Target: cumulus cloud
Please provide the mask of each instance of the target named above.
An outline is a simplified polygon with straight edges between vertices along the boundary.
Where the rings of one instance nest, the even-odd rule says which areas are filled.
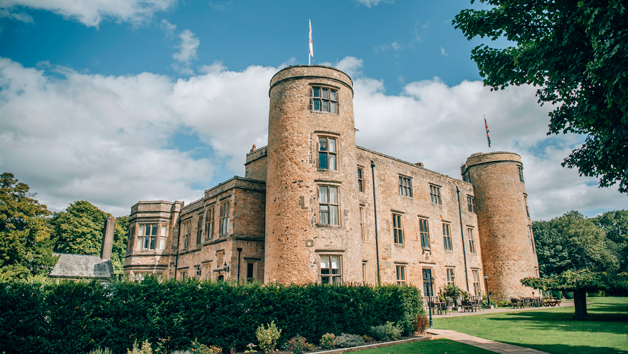
[[[179,62],[171,65],[176,71],[183,75],[193,75],[194,72],[191,68],[191,62],[193,59],[197,59],[197,48],[199,47],[200,43],[199,39],[195,37],[194,33],[187,29],[186,29],[177,36],[180,40],[180,44],[175,47],[179,48],[179,52],[173,53],[172,57]],[[165,33],[167,38],[173,38],[177,26],[168,22],[164,18],[161,22],[161,28]]]
[[[38,198],[55,210],[63,209],[72,201],[85,199],[116,215],[128,214],[130,206],[140,200],[160,199],[194,201],[202,196],[202,190],[223,181],[213,176],[224,171],[243,176],[244,157],[252,145],[262,146],[267,144],[268,103],[268,83],[278,68],[251,66],[239,72],[229,70],[219,62],[199,68],[199,74],[174,81],[169,77],[147,73],[124,76],[91,75],[53,66],[41,65],[40,69],[28,68],[8,59],[0,59],[0,136],[0,170],[11,172],[39,193]],[[583,139],[573,135],[546,136],[549,107],[539,107],[534,96],[535,89],[527,86],[492,92],[479,82],[465,82],[450,87],[437,78],[405,84],[403,92],[397,95],[386,94],[384,82],[367,77],[361,72],[363,60],[348,56],[336,65],[354,78],[354,104],[358,145],[412,162],[424,162],[427,168],[460,179],[460,166],[470,154],[487,150],[483,119],[484,113],[490,125],[494,151],[503,150],[519,153],[522,157],[532,219],[549,218],[573,209],[585,212],[593,210],[627,208],[626,198],[613,189],[598,189],[595,179],[578,177],[577,171],[561,168],[560,163]],[[172,140],[182,132],[194,134],[211,153],[201,156],[177,147]]]
[[[392,3],[395,1],[393,0],[356,0],[360,3],[370,8],[374,6],[377,6],[380,2],[387,3]]]
[[[174,4],[177,0],[75,0],[71,1],[55,0],[0,0],[0,9],[12,14],[15,14],[16,9],[22,7],[53,12],[67,18],[74,19],[89,27],[98,27],[99,23],[105,19],[110,19],[120,22],[127,22],[135,24],[140,24],[145,22],[151,18],[155,12],[164,11]],[[15,19],[24,21],[33,18],[27,17],[17,18],[14,16]]]
[[[441,47],[439,47],[442,56],[449,56],[448,53],[447,54],[445,48]]]

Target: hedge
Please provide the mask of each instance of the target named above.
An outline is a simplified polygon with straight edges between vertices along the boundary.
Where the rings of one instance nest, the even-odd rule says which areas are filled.
[[[197,339],[200,343],[222,347],[226,353],[231,347],[241,351],[249,343],[256,343],[255,332],[258,326],[273,321],[282,331],[280,344],[299,333],[310,342],[317,343],[324,333],[368,334],[369,327],[391,321],[403,324],[407,332],[411,331],[413,319],[422,311],[422,300],[419,290],[412,286],[402,286],[308,285],[251,284],[240,285],[224,282],[162,280],[150,277],[139,283],[122,280],[103,285],[96,282],[69,282],[36,284],[19,282],[0,282],[0,352],[17,353],[86,353],[93,349],[108,347],[115,353],[124,353],[135,341],[164,342],[170,350],[188,348],[192,340]]]

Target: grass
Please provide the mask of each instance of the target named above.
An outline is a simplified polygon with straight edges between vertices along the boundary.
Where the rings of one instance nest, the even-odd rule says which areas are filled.
[[[434,328],[452,330],[487,339],[536,349],[552,353],[583,353],[628,354],[628,298],[622,297],[586,298],[593,303],[588,305],[588,316],[585,321],[572,321],[574,307],[558,308],[544,308],[537,310],[533,310],[481,315],[434,319]]]
[[[411,354],[415,353],[428,354],[465,354],[469,353],[478,354],[495,354],[492,352],[476,347],[468,345],[445,339],[439,339],[435,340],[431,340],[414,342],[379,348],[365,350],[358,352],[361,354]]]

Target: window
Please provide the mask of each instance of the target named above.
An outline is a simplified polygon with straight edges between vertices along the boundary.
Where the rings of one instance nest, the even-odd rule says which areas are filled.
[[[202,213],[198,215],[197,228],[197,234],[196,243],[197,245],[201,244],[202,240],[203,226],[203,215]]]
[[[246,278],[248,283],[254,282],[255,278],[254,273],[254,268],[255,264],[250,262],[248,262],[247,265],[247,274]]]
[[[359,167],[358,168],[358,190],[359,192],[363,192],[363,169]]]
[[[360,219],[360,230],[363,242],[364,241],[366,240],[366,236],[364,228],[364,207],[362,206],[359,207]]]
[[[520,182],[524,182],[523,170],[523,166],[518,166],[518,171]]]
[[[205,223],[205,239],[208,240],[212,238],[213,236],[214,214],[214,211],[213,206],[208,208],[207,208],[206,212]]]
[[[455,280],[454,269],[452,268],[448,268],[446,269],[447,277],[447,285],[454,285],[454,278]]]
[[[365,261],[363,261],[362,266],[362,272],[363,280],[363,284],[366,284],[367,282],[367,262]]]
[[[472,253],[476,253],[476,252],[473,228],[468,227],[467,230],[469,242],[469,251]]]
[[[475,269],[472,270],[473,280],[473,286],[476,297],[477,296],[481,295],[480,280],[479,270]]]
[[[221,205],[220,210],[220,230],[219,230],[221,235],[224,234],[228,233],[229,229],[229,221],[230,203],[226,202]]]
[[[528,217],[529,219],[530,217],[530,216],[527,200],[527,196],[528,195],[524,194],[524,200],[526,213]]]
[[[338,187],[330,186],[319,186],[319,223],[325,225],[339,225],[338,212]]]
[[[200,280],[201,278],[201,270],[200,265],[195,265],[194,268],[194,273],[196,276],[196,278]]]
[[[533,227],[529,225],[528,228],[528,233],[532,248],[533,252],[536,253],[536,250],[534,238],[532,228]]]
[[[429,228],[429,224],[427,219],[419,219],[419,223],[421,242],[421,247],[424,249],[430,249]]]
[[[314,86],[312,89],[312,98],[311,107],[312,111],[334,113],[338,113],[338,97],[337,90],[328,88]]]
[[[450,234],[450,228],[449,224],[443,223],[442,225],[443,231],[444,249],[447,251],[452,251],[452,242]]]
[[[396,265],[397,285],[406,285],[406,276],[405,272],[406,270],[406,266],[404,265]]]
[[[133,245],[135,233],[135,226],[131,226],[129,230],[129,249],[133,249]]]
[[[441,204],[442,206],[441,192],[441,188],[438,186],[434,185],[430,185],[430,192],[431,202],[437,204]]]
[[[534,276],[538,278],[540,277],[539,270],[539,268],[538,267],[534,267]]]
[[[165,225],[161,225],[160,243],[160,247],[159,248],[163,250],[164,248],[165,250],[165,246],[167,234],[167,226]]]
[[[321,169],[337,170],[337,142],[336,138],[326,137],[319,137],[318,145],[319,155],[318,168]]]
[[[189,247],[191,223],[190,221],[186,221],[188,222],[184,222],[181,227],[183,238],[183,248],[185,249]]]
[[[394,243],[397,244],[403,244],[403,235],[402,220],[402,216],[401,214],[393,213],[393,221],[394,239]]]
[[[412,197],[412,182],[411,178],[399,175],[399,189],[400,195],[410,197]]]
[[[476,209],[475,198],[476,197],[468,195],[467,198],[468,207],[468,211],[471,213],[476,213]]]
[[[340,284],[342,280],[341,271],[341,264],[340,266],[341,257],[338,255],[320,255],[320,268],[321,284]]]
[[[423,286],[424,294],[427,296],[434,296],[433,289],[433,279],[431,269],[422,269],[423,277]]]
[[[141,224],[140,227],[140,234],[138,238],[139,242],[138,243],[138,248],[146,250],[147,249],[155,249],[155,243],[157,231],[157,224]]]

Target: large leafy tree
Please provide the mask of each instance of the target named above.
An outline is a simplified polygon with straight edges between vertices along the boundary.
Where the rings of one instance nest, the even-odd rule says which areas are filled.
[[[593,221],[599,226],[605,230],[609,241],[609,247],[616,256],[619,261],[619,272],[628,272],[628,210],[618,210],[616,211],[608,211],[597,217],[593,218]]]
[[[50,214],[46,207],[33,198],[35,194],[31,193],[28,184],[20,183],[12,173],[2,173],[0,177],[0,272],[6,277],[24,277],[30,275],[49,274],[56,262],[56,257],[52,257],[52,244],[45,217]]]
[[[590,219],[576,211],[571,211],[560,217],[547,221],[534,222],[533,226],[540,269],[543,279],[533,278],[522,279],[523,284],[535,288],[574,291],[575,311],[574,319],[583,319],[586,314],[586,292],[597,290],[612,290],[624,282],[616,280],[619,267],[619,261],[613,250],[612,242],[606,237],[606,231],[595,223],[594,219]]]
[[[90,255],[100,255],[104,233],[105,222],[111,215],[102,211],[87,201],[78,201],[73,203],[63,212],[55,213],[50,222],[52,229],[53,236],[56,240],[55,251],[63,253]],[[116,227],[114,231],[114,243],[112,251],[112,261],[115,273],[121,273],[123,269],[124,258],[126,251],[126,244],[128,221],[128,217],[123,217],[116,220]]]
[[[538,86],[537,96],[541,104],[552,103],[557,107],[550,113],[549,134],[570,133],[585,134],[586,142],[564,159],[563,166],[578,168],[580,175],[600,177],[599,187],[608,187],[618,182],[621,193],[628,193],[628,69],[628,7],[625,0],[593,0],[583,1],[561,0],[478,0],[491,8],[479,10],[464,10],[458,14],[453,22],[456,28],[461,29],[467,38],[486,37],[494,40],[503,37],[515,45],[504,48],[495,48],[482,44],[473,49],[471,57],[477,64],[485,85],[499,90],[511,85],[528,84]]]

